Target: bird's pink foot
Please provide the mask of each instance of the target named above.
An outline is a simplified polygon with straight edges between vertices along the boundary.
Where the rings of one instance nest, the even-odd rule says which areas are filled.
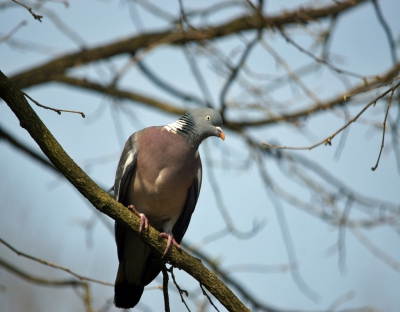
[[[163,254],[162,258],[167,254],[170,249],[172,245],[173,244],[179,251],[181,250],[181,246],[180,245],[174,238],[172,232],[168,232],[168,233],[163,232],[159,234],[159,239],[166,238],[168,239],[167,244],[167,246]]]
[[[148,220],[146,216],[142,213],[138,212],[134,206],[133,205],[129,205],[128,208],[129,209],[136,215],[141,218],[139,229],[139,236],[142,233],[143,227],[147,232],[148,228]]]

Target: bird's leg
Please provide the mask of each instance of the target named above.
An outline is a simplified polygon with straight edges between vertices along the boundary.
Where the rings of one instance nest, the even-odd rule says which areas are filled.
[[[144,225],[144,228],[147,232],[148,228],[148,220],[146,216],[142,213],[138,212],[134,206],[133,205],[129,205],[128,208],[129,209],[136,215],[141,218],[139,229],[139,236],[142,232],[143,228]]]
[[[167,254],[170,249],[172,245],[173,244],[180,252],[181,248],[181,247],[179,243],[175,240],[171,231],[169,231],[166,233],[164,232],[160,233],[159,238],[160,239],[164,238],[168,238],[167,245],[167,246],[163,254],[162,258]]]

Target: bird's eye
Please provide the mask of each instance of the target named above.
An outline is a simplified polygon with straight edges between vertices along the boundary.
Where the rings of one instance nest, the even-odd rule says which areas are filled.
[[[208,114],[206,117],[207,122],[208,121],[212,120],[211,119],[211,118]]]

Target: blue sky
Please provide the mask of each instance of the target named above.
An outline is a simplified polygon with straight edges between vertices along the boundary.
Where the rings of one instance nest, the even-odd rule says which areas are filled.
[[[0,199],[3,213],[0,219],[0,237],[26,253],[67,267],[81,274],[110,282],[114,281],[117,268],[116,246],[110,230],[99,220],[86,200],[66,181],[17,151],[6,142],[0,141]],[[397,290],[400,282],[400,268],[394,269],[375,256],[350,231],[346,231],[346,271],[341,273],[338,266],[338,253],[330,252],[338,239],[338,229],[281,200],[296,252],[300,274],[309,287],[320,296],[317,302],[312,301],[299,290],[289,272],[260,274],[236,269],[231,275],[261,301],[283,310],[326,310],[340,297],[345,301],[339,309],[367,306],[383,311],[397,311],[400,303]],[[205,176],[199,201],[184,241],[188,244],[200,245],[205,238],[224,229],[225,223],[216,202],[209,177],[210,169],[214,173],[226,207],[235,227],[245,233],[258,221],[266,224],[254,238],[246,240],[230,235],[204,245],[201,250],[227,268],[245,264],[270,265],[288,265],[288,259],[274,207],[256,166],[252,164],[245,170],[238,169],[250,155],[243,140],[230,131],[226,131],[226,142],[211,138],[201,148]],[[107,187],[112,185],[119,154],[125,141],[131,133],[147,126],[168,124],[178,117],[136,103],[115,100],[54,83],[25,90],[40,103],[54,107],[84,111],[86,119],[75,114],[57,113],[32,106],[70,156],[100,185]],[[310,158],[354,190],[362,194],[400,205],[399,176],[394,153],[388,148],[384,150],[378,169],[374,173],[369,169],[375,164],[381,142],[381,132],[358,122],[352,126],[339,159],[335,157],[339,136],[332,147],[322,146],[311,151],[299,151],[294,154]],[[45,7],[52,10],[91,47],[133,35],[143,29],[150,31],[166,26],[147,12],[125,1],[72,1],[67,9],[59,3],[48,3]],[[339,66],[351,71],[367,75],[381,73],[391,66],[388,42],[370,3],[343,16],[335,31],[331,49]],[[23,19],[28,23],[15,34],[15,40],[36,44],[36,50],[21,49],[6,43],[0,44],[0,69],[9,76],[64,53],[78,50],[77,44],[63,34],[46,14],[42,23],[33,20],[26,10],[16,5],[0,11],[0,32],[6,34]],[[0,312],[19,310],[41,311],[82,309],[82,302],[73,290],[47,288],[29,284],[0,268],[0,284],[5,286],[5,291],[0,292]],[[306,146],[323,139],[343,125],[343,118],[322,115],[304,121],[306,132],[287,124],[250,131],[250,135],[258,140],[292,146]],[[183,55],[176,48],[160,47],[144,55],[146,64],[180,89],[202,96]],[[395,260],[400,261],[398,233],[387,226],[362,231],[374,244]],[[120,83],[126,88],[152,95],[173,104],[186,105],[173,97],[161,92],[134,68]],[[1,257],[35,275],[50,278],[70,278],[67,274],[19,257],[0,244]],[[343,89],[343,84],[326,69],[305,80],[323,100]],[[0,102],[0,125],[33,149],[40,151],[8,107]],[[109,81],[113,67],[120,68],[127,61],[124,56],[112,60],[112,66],[105,64],[88,65],[71,71],[72,75],[84,75],[102,82]],[[315,199],[291,182],[292,176],[284,176],[273,158],[265,160],[268,174],[284,189],[310,201]],[[308,60],[278,36],[266,35],[266,41],[294,68]],[[383,13],[397,41],[400,33],[400,2],[391,0],[380,2]],[[252,69],[275,74],[283,72],[271,58],[265,58],[265,50],[257,47],[249,64]],[[211,63],[198,57],[213,100],[218,105],[219,91],[224,80],[213,72]],[[137,310],[160,311],[163,306],[162,293],[158,289],[145,292]],[[99,310],[114,294],[111,287],[92,285],[93,306]],[[199,301],[204,300],[196,282],[185,273],[176,271],[180,285]],[[274,13],[296,7],[296,2],[267,2],[267,12]],[[230,38],[215,44],[227,54],[241,43],[238,38]],[[365,117],[382,123],[384,111],[379,101],[377,106],[368,110]],[[271,97],[282,99],[294,97],[289,87],[271,91]],[[172,310],[184,311],[179,297],[170,284]],[[164,9],[177,15],[179,1],[168,1]],[[241,90],[234,87],[229,99],[235,101]],[[299,32],[297,39],[307,47],[307,37]],[[354,116],[366,101],[348,110]],[[92,228],[86,231],[81,224],[91,220]],[[195,1],[183,2],[190,9],[197,5]],[[217,21],[227,17],[217,14],[211,19]],[[366,217],[362,212],[352,211],[355,217]],[[151,286],[162,284],[159,277]],[[229,14],[235,15],[240,10],[232,9]],[[239,111],[231,117],[241,118]]]

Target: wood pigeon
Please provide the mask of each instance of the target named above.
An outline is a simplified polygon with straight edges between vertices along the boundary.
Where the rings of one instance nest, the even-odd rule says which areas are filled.
[[[180,243],[186,231],[199,196],[202,177],[202,168],[198,148],[202,141],[211,136],[220,137],[223,141],[226,137],[221,128],[222,118],[216,110],[209,108],[198,108],[190,111],[173,123],[163,126],[148,127],[131,135],[126,143],[117,168],[114,186],[114,198],[121,203],[129,208],[141,218],[139,233],[150,224],[161,232],[160,237],[168,238],[167,247],[164,253],[165,256],[173,243],[180,250]],[[134,307],[139,301],[144,289],[160,272],[160,268],[151,249],[134,234],[120,224],[115,223],[115,232],[119,263],[118,273],[116,278],[114,302],[117,307],[126,309]]]

